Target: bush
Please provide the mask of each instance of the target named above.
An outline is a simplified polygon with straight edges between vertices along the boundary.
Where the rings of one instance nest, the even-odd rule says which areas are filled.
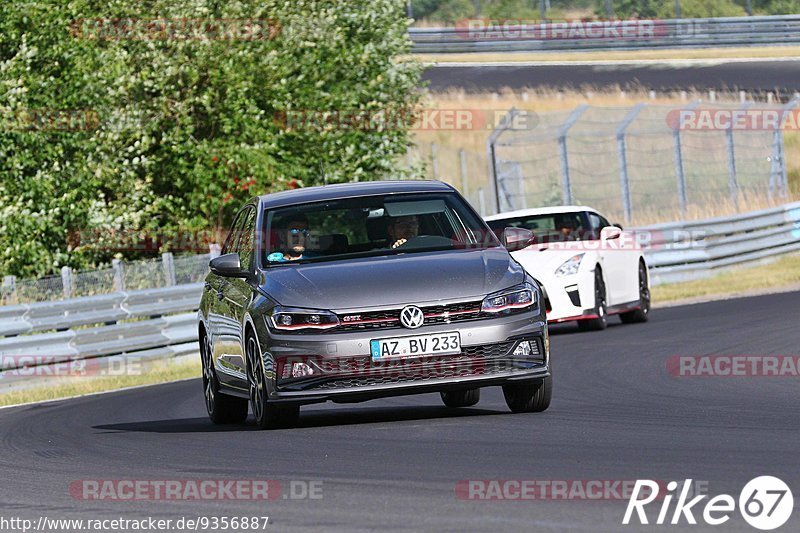
[[[234,210],[249,196],[300,186],[378,178],[398,172],[398,156],[405,152],[409,137],[404,125],[384,131],[368,128],[293,128],[280,119],[288,112],[355,110],[368,114],[409,112],[418,102],[419,64],[397,59],[409,51],[404,0],[257,0],[176,2],[119,0],[40,1],[22,3],[4,2],[0,6],[0,182],[0,273],[26,276],[48,274],[65,265],[81,268],[109,260],[116,252],[107,245],[75,237],[117,230],[155,233],[204,229],[228,223]],[[97,39],[91,22],[74,22],[95,17],[106,19],[268,19],[277,21],[281,30],[271,39]],[[58,115],[59,125],[34,120],[41,113]],[[66,110],[71,110],[72,125],[63,123]]]

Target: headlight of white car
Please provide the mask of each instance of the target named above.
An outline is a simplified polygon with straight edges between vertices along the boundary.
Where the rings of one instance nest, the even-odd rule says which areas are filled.
[[[577,274],[581,263],[583,258],[585,254],[581,253],[573,256],[559,266],[555,271],[555,276],[560,277]]]
[[[498,313],[518,309],[522,309],[530,307],[538,303],[538,291],[530,285],[526,283],[507,290],[492,294],[488,296],[482,301],[481,312]]]

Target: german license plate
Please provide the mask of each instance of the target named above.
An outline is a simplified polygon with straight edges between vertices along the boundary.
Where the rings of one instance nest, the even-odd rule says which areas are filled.
[[[370,345],[372,360],[376,360],[397,357],[456,354],[461,352],[460,336],[458,332],[443,333],[415,336],[380,339],[370,341]]]

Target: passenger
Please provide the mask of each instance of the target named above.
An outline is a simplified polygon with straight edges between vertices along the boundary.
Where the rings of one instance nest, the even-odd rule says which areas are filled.
[[[392,249],[396,248],[404,244],[410,239],[418,235],[419,227],[418,217],[415,215],[391,217],[387,225],[387,230],[389,237],[389,244]]]

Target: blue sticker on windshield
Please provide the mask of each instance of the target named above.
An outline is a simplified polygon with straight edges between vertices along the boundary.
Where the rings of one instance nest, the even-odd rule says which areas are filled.
[[[271,262],[280,262],[285,261],[284,254],[280,252],[273,252],[267,256],[267,260]]]

